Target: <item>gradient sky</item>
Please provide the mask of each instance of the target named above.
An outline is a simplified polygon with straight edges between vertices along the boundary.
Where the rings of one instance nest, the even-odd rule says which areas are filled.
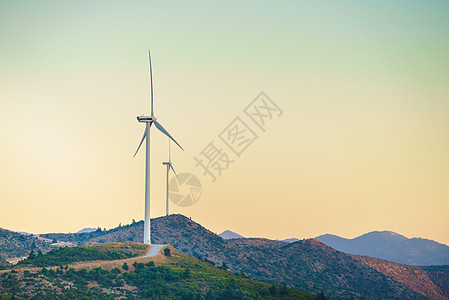
[[[132,158],[144,129],[135,116],[149,112],[148,47],[152,50],[154,77],[155,112],[159,120],[184,147],[184,152],[172,148],[176,171],[196,174],[203,184],[203,195],[196,205],[186,208],[172,207],[172,213],[182,213],[217,233],[229,229],[245,236],[275,238],[306,238],[329,233],[351,238],[373,230],[391,230],[409,237],[424,237],[449,245],[449,1],[212,1],[125,1],[1,1],[0,10],[0,227],[33,233],[77,231],[85,227],[114,227],[144,218],[144,154]],[[285,113],[271,122],[265,132],[255,130],[259,137],[214,183],[196,167],[194,159],[237,116],[244,118],[243,110],[263,90]],[[165,169],[161,163],[167,157],[167,139],[152,129],[152,218],[165,213]]]

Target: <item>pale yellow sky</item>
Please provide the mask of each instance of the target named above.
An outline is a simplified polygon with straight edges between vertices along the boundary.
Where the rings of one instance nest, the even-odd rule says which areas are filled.
[[[172,206],[172,212],[187,215],[217,233],[229,228],[245,236],[276,238],[304,238],[329,233],[351,238],[373,230],[391,230],[409,237],[424,237],[449,245],[449,117],[449,39],[449,4],[445,2],[378,1],[371,3],[322,1],[244,2],[173,2],[165,4],[145,1],[115,2],[1,1],[0,9],[0,227],[27,232],[73,232],[86,227],[112,227],[144,218],[144,154],[132,157],[144,130],[135,117],[149,111],[148,48],[152,50],[154,74],[155,115],[184,148],[184,152],[173,149],[173,160],[176,171],[196,174],[203,184],[203,195],[196,205],[186,208]],[[246,121],[259,136],[214,183],[196,167],[194,159],[213,140],[225,149],[218,136],[237,116]],[[165,213],[165,167],[160,163],[166,159],[167,142],[163,135],[152,129],[152,218]],[[270,121],[264,133],[245,116],[244,109],[263,90],[283,111],[283,115]]]

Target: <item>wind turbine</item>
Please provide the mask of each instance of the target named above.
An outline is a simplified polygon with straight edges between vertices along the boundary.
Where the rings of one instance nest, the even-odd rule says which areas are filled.
[[[174,169],[171,160],[171,156],[170,143],[170,139],[169,141],[169,161],[167,162],[162,162],[163,165],[166,165],[166,171],[167,169],[166,176],[166,216],[170,215],[169,214],[169,176],[170,168],[174,173],[177,178],[177,174]]]
[[[150,128],[153,123],[159,131],[160,131],[168,137],[177,145],[183,150],[179,143],[165,130],[163,126],[159,123],[154,115],[153,104],[153,86],[152,75],[151,54],[149,49],[149,71],[150,75],[151,97],[151,112],[150,116],[138,116],[137,119],[139,122],[146,123],[146,127],[141,141],[134,155],[134,158],[139,150],[144,140],[146,139],[146,167],[145,172],[146,176],[145,181],[145,207],[144,230],[144,244],[151,244],[151,235],[150,212]]]

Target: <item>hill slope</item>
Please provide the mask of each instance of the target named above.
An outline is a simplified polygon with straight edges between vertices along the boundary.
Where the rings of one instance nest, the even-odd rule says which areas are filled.
[[[329,246],[337,250],[350,254],[369,256],[387,260],[403,264],[414,265],[449,265],[449,246],[427,239],[415,238],[409,239],[396,233],[389,231],[374,231],[352,239],[347,239],[337,236],[328,234],[317,237],[316,239]]]
[[[238,248],[238,259],[235,263],[253,278],[262,279],[274,282],[286,282],[289,286],[306,291],[320,291],[332,298],[352,298],[377,297],[389,299],[419,299],[423,297],[401,284],[370,267],[362,264],[348,255],[337,251],[313,239],[291,243],[277,242],[260,239],[246,239],[233,242]],[[227,257],[231,261],[234,257]]]
[[[15,232],[0,228],[0,265],[5,264],[5,260],[27,256],[32,250],[46,252],[52,248],[49,243],[41,241],[35,236],[29,235],[25,235]]]
[[[449,266],[443,266],[421,267],[400,264],[380,259],[364,256],[353,255],[353,257],[365,263],[371,267],[397,281],[402,283],[413,290],[430,298],[431,299],[449,299]]]
[[[98,261],[81,264],[73,264],[66,267],[38,268],[17,268],[0,272],[0,292],[21,297],[43,299],[53,298],[76,299],[110,299],[115,298],[138,299],[160,298],[169,299],[307,299],[326,299],[321,295],[315,295],[250,279],[246,276],[234,274],[184,254],[170,246],[166,246],[169,252],[165,255],[161,253],[154,257],[139,257],[118,261],[104,262]],[[120,243],[91,246],[86,248],[72,248],[72,251],[84,253],[86,249],[90,251],[100,249],[105,253],[126,247],[127,251],[136,248],[134,252],[140,252],[143,247],[147,249],[147,245],[134,243]],[[48,254],[42,257],[47,261],[51,260]]]
[[[421,295],[364,263],[346,254],[337,251],[313,239],[289,243],[264,239],[243,239],[225,240],[193,221],[181,215],[172,215],[152,220],[152,238],[154,243],[161,244],[171,244],[184,253],[194,256],[200,256],[219,264],[226,263],[233,272],[243,272],[253,278],[280,284],[284,283],[291,287],[313,293],[324,292],[328,297],[348,299],[354,297],[382,297],[392,299],[420,299]],[[143,222],[139,222],[108,231],[73,235],[50,234],[45,237],[85,244],[96,242],[111,242],[127,240],[132,240],[140,242],[143,238]]]

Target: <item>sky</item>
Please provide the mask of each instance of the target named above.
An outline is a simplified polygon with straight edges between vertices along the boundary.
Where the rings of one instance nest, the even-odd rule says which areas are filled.
[[[86,227],[110,228],[144,218],[144,150],[133,158],[145,126],[137,121],[137,115],[149,114],[150,100],[148,50],[152,53],[155,115],[186,151],[172,147],[172,160],[177,173],[193,174],[201,183],[201,196],[194,205],[183,207],[170,203],[170,212],[186,215],[217,234],[228,229],[247,237],[286,238],[309,238],[328,233],[350,238],[375,230],[391,230],[406,236],[428,238],[449,245],[449,1],[188,1],[16,1],[0,0],[0,227],[33,233],[74,232]],[[167,159],[168,139],[153,127],[151,131],[151,218],[165,215],[165,168],[161,163]],[[211,149],[220,150],[207,172],[194,159],[206,161]],[[260,115],[250,115],[258,107]]]

